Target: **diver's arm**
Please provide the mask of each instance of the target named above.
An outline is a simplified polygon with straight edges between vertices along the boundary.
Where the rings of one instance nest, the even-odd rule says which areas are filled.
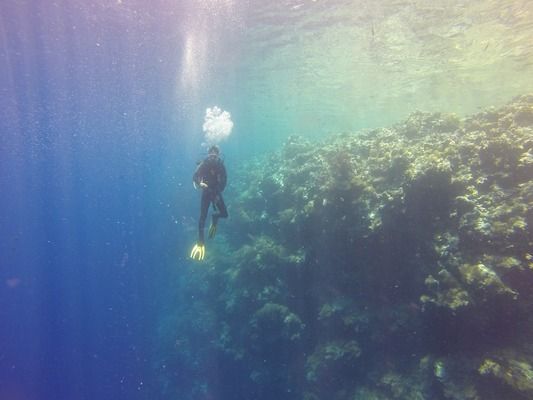
[[[196,170],[193,176],[193,183],[197,186],[202,186],[203,181],[203,177],[205,174],[203,170],[205,169],[204,162],[201,162],[196,169]]]
[[[220,192],[221,192],[225,189],[227,181],[227,173],[224,164],[221,164],[221,169],[218,180]]]

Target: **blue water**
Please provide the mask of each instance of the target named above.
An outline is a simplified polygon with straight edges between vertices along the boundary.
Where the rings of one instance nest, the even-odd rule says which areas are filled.
[[[1,4],[2,62],[1,86],[0,165],[1,210],[0,217],[0,302],[0,398],[25,399],[138,399],[152,384],[147,354],[158,305],[156,295],[166,268],[183,252],[177,223],[191,214],[190,171],[197,155],[188,151],[190,128],[172,105],[172,89],[167,83],[174,65],[148,62],[169,51],[158,45],[156,20],[150,23],[151,34],[145,37],[139,27],[128,24],[109,25],[104,4],[11,2]],[[139,13],[148,12],[148,7],[136,4]],[[124,35],[120,30],[132,28],[130,35]],[[145,45],[139,44],[135,37],[144,37]]]
[[[525,88],[519,78],[504,91],[483,69],[466,97],[457,94],[444,108],[446,85],[428,87],[421,79],[399,84],[400,91],[409,85],[410,101],[404,104],[401,93],[389,94],[386,75],[366,86],[369,80],[341,62],[324,79],[319,68],[336,54],[327,53],[317,62],[312,38],[318,25],[309,24],[308,36],[296,38],[290,35],[293,18],[309,22],[299,2],[282,3],[297,14],[291,17],[253,2],[211,1],[57,1],[3,0],[0,6],[0,342],[0,400],[155,399],[162,391],[153,362],[158,320],[165,310],[167,295],[187,283],[169,280],[181,268],[194,268],[186,258],[196,235],[198,200],[190,181],[197,161],[204,156],[202,125],[206,107],[217,105],[231,111],[235,126],[230,138],[221,145],[230,177],[248,158],[278,149],[293,132],[316,138],[332,132],[390,124],[418,106],[466,113],[491,102],[500,103]],[[339,54],[344,54],[353,38],[331,35],[339,40]],[[290,40],[304,54],[289,60],[291,47],[283,47]],[[324,11],[319,2],[309,2],[312,14]],[[416,81],[422,92],[417,100],[409,83]],[[327,16],[343,27],[350,25],[333,13]],[[385,51],[378,42],[368,56]],[[392,7],[375,13],[375,17],[391,14]],[[337,11],[354,5],[340,0]],[[186,46],[190,37],[196,38],[192,50]],[[483,85],[485,79],[493,84],[492,90]],[[298,70],[301,59],[310,61]],[[373,68],[364,64],[363,74]]]

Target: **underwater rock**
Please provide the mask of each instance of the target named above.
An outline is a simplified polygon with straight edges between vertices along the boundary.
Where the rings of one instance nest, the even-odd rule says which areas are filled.
[[[518,293],[512,290],[501,281],[496,272],[482,263],[478,263],[476,264],[462,264],[459,268],[463,280],[469,285],[475,288],[475,289],[483,291],[489,295],[508,295],[515,299],[517,298]]]
[[[323,344],[317,347],[311,355],[307,358],[306,365],[306,379],[310,382],[316,382],[321,384],[325,384],[325,380],[336,379],[340,372],[353,369],[353,364],[361,354],[361,350],[356,340],[346,341],[347,342],[336,341]]]
[[[437,279],[430,275],[424,281],[430,295],[425,294],[420,297],[420,301],[423,303],[432,303],[440,307],[448,308],[452,310],[456,310],[469,305],[471,301],[471,297],[469,293],[450,272],[442,268],[437,275]]]
[[[411,113],[404,122],[396,125],[395,128],[400,134],[410,138],[416,138],[435,133],[452,132],[459,128],[460,120],[455,114],[427,113],[416,111],[418,112]]]
[[[339,298],[331,302],[327,302],[320,307],[317,318],[321,326],[329,330],[336,332],[344,332],[359,333],[364,331],[368,328],[369,322],[369,317],[365,311],[358,308],[356,304],[345,298]]]
[[[529,126],[533,125],[533,108],[531,105],[527,106],[527,105],[519,108],[516,112],[514,116],[514,122],[519,126]]]
[[[378,386],[382,387],[387,394],[387,398],[398,399],[411,399],[422,400],[427,398],[427,388],[424,387],[424,380],[416,380],[416,378],[393,372],[387,372],[381,379]]]
[[[285,306],[271,303],[267,303],[254,314],[251,323],[255,331],[255,335],[264,335],[268,337],[268,341],[282,340],[295,341],[299,339],[305,326],[297,315],[293,313]]]

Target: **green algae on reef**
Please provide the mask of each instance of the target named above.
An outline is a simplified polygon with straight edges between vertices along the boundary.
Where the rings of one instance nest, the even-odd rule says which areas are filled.
[[[335,136],[318,145],[292,136],[280,152],[250,163],[232,189],[232,215],[223,244],[213,248],[206,268],[189,270],[183,296],[194,296],[185,305],[176,305],[175,325],[167,324],[160,332],[165,361],[188,374],[191,393],[218,393],[235,398],[364,400],[371,399],[533,399],[533,231],[533,96],[520,96],[500,109],[490,109],[462,120],[454,115],[416,113],[392,127]],[[216,357],[220,375],[210,380],[202,371],[212,367]],[[168,369],[164,379],[169,391],[178,385]],[[169,346],[179,336],[187,346]],[[238,380],[239,389],[226,383]],[[181,311],[190,319],[185,324]]]

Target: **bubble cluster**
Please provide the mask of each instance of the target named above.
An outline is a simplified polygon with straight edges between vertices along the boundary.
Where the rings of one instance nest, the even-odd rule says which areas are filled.
[[[204,119],[203,130],[205,134],[205,144],[210,145],[217,144],[227,138],[231,133],[234,125],[229,112],[222,110],[219,107],[215,106],[211,108],[207,108]]]

